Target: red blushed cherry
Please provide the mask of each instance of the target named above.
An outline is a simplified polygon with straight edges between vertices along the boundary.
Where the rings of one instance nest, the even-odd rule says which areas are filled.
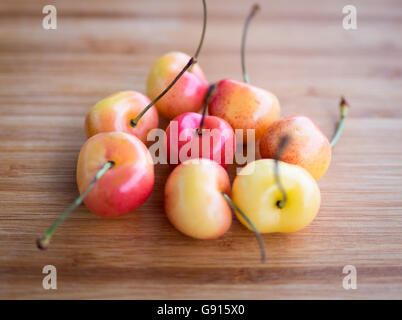
[[[223,118],[232,126],[234,130],[242,130],[242,134],[243,143],[247,145],[247,132],[254,130],[255,140],[259,140],[270,125],[280,117],[280,105],[278,99],[273,93],[249,84],[249,80],[245,63],[245,48],[247,32],[250,22],[253,17],[259,9],[259,5],[254,5],[246,21],[243,32],[241,56],[244,83],[237,81],[228,79],[224,79],[218,82],[210,100],[208,109],[209,114]]]
[[[77,184],[81,195],[87,189],[91,181],[103,164],[109,161],[113,163],[113,167],[98,181],[89,194],[85,197],[84,202],[90,211],[97,215],[104,217],[116,217],[130,213],[139,207],[149,196],[153,188],[154,182],[154,167],[152,157],[145,145],[139,139],[132,135],[121,132],[113,132],[109,133],[100,133],[88,139],[82,148],[79,155],[77,167]]]
[[[165,148],[167,156],[168,163],[172,165],[176,165],[189,159],[202,158],[206,158],[215,161],[226,168],[233,162],[236,144],[234,131],[230,125],[224,120],[218,117],[212,116],[205,116],[203,123],[202,122],[203,117],[200,113],[188,112],[178,116],[172,120],[166,130]]]
[[[186,112],[196,112],[201,109],[203,100],[208,89],[208,83],[203,72],[198,64],[196,64],[183,74],[182,78],[178,82],[176,86],[159,101],[155,105],[160,115],[170,120],[179,115]],[[146,86],[147,95],[153,100],[159,93],[174,77],[183,67],[190,57],[186,54],[181,52],[174,51],[166,54],[159,58],[152,67],[148,76]],[[202,47],[206,31],[207,19],[207,11],[206,0],[202,0],[203,6],[203,25],[202,32],[198,47],[194,55],[194,59],[197,60]]]
[[[39,249],[47,249],[51,238],[57,228],[83,201],[90,211],[97,215],[104,217],[118,217],[132,212],[146,201],[152,191],[154,183],[154,169],[152,156],[144,144],[136,136],[122,132],[106,132],[97,134],[88,139],[80,151],[77,167],[77,183],[80,195],[63,213],[42,236],[37,239],[37,245]]]
[[[135,91],[125,91],[114,94],[102,100],[92,107],[86,116],[85,125],[86,132],[88,137],[94,136],[95,134],[103,132],[125,132],[134,135],[140,139],[144,143],[148,143],[147,139],[149,132],[158,127],[158,114],[154,104],[160,100],[175,84],[195,62],[194,58],[191,58],[184,67],[167,86],[163,91],[159,92],[157,96],[151,101],[147,96]]]

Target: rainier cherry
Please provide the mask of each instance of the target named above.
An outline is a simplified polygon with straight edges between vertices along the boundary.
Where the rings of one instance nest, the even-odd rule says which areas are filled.
[[[253,223],[238,207],[229,197],[230,191],[230,181],[227,172],[217,162],[206,159],[193,159],[185,161],[174,169],[168,178],[165,187],[165,210],[168,218],[174,227],[184,234],[191,237],[199,239],[211,239],[221,237],[229,228],[232,221],[232,217],[231,208],[237,211],[254,231],[258,239],[261,251],[261,260],[265,261],[265,253],[264,244],[260,235]]]
[[[165,210],[168,218],[175,228],[190,237],[201,239],[206,239],[217,238],[224,234],[230,227],[232,220],[232,213],[221,192],[230,193],[230,181],[227,172],[219,165],[215,162],[208,159],[195,159],[185,161],[174,169],[168,178],[165,187]]]
[[[203,100],[209,85],[205,78],[204,74],[200,67],[196,64],[191,69],[184,73],[183,77],[180,79],[175,87],[159,101],[155,104],[158,111],[162,116],[168,119],[172,119],[177,116],[185,112],[196,112],[201,109]],[[152,99],[156,97],[159,93],[175,76],[183,67],[190,57],[182,52],[170,52],[161,57],[153,66],[148,76],[147,83],[147,95]],[[199,46],[193,58],[197,59],[202,46],[205,34],[207,17],[205,0],[203,0],[204,13],[203,28]]]
[[[292,164],[299,165],[305,169],[317,180],[321,178],[328,169],[331,159],[331,148],[338,140],[342,130],[349,106],[343,97],[340,102],[341,114],[341,118],[338,128],[330,144],[327,138],[318,127],[311,119],[304,116],[291,116],[280,119],[273,123],[266,131],[260,141],[260,153],[262,158],[274,158],[279,142],[281,137],[285,134],[291,137],[290,144],[281,155],[280,160]]]
[[[213,94],[209,104],[209,114],[223,118],[231,125],[233,129],[243,129],[243,143],[247,143],[247,129],[255,130],[255,139],[259,140],[264,132],[273,122],[279,118],[280,112],[279,102],[275,95],[263,89],[250,85],[245,66],[245,45],[247,32],[250,21],[259,8],[256,4],[247,19],[245,25],[242,40],[242,65],[244,82],[226,79],[222,80],[217,83],[215,92]]]
[[[284,201],[283,194],[275,178],[275,161],[272,159],[263,159],[250,163],[241,170],[250,171],[245,174],[241,171],[236,177],[233,183],[232,192],[232,198],[234,203],[244,212],[245,212],[260,233],[281,232],[291,232],[299,230],[305,227],[314,219],[318,212],[320,207],[320,190],[315,180],[306,170],[301,167],[278,161],[280,181],[286,193],[286,201]],[[238,211],[235,211],[241,223],[251,230],[255,231]]]
[[[77,207],[84,201],[90,211],[102,217],[116,217],[130,213],[137,208],[149,197],[154,185],[154,169],[152,157],[145,145],[139,139],[132,135],[121,132],[110,132],[106,133],[100,133],[88,139],[80,151],[77,167],[77,182],[80,195],[76,200],[44,234],[38,239],[37,244],[40,249],[46,249],[54,232],[60,223]]]
[[[291,232],[299,230],[307,226],[315,217],[319,211],[321,199],[319,187],[311,175],[301,167],[285,163],[278,160],[291,138],[285,135],[280,138],[274,159],[263,159],[252,162],[246,165],[235,178],[232,188],[232,202],[237,216],[242,224],[254,232],[259,240],[263,259],[264,255],[264,247],[259,233],[284,232]]]
[[[235,137],[234,132],[230,125],[224,120],[218,117],[205,115],[209,95],[213,88],[211,85],[205,99],[203,114],[192,112],[188,112],[180,115],[172,120],[166,130],[166,138],[165,143],[168,163],[174,165],[186,160],[196,158],[208,158],[217,162],[225,168],[233,162],[235,150]]]
[[[179,79],[195,62],[194,58],[189,59],[181,71],[174,75],[174,79],[159,91],[153,101],[141,93],[134,91],[125,91],[114,94],[100,101],[91,108],[86,117],[85,123],[85,127],[88,138],[100,132],[125,132],[137,136],[142,142],[146,143],[149,131],[158,127],[158,113],[154,105],[160,99],[170,90]]]

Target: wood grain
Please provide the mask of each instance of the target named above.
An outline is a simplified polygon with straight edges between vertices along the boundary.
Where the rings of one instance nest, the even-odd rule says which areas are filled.
[[[261,1],[262,10],[253,22],[248,39],[248,68],[252,83],[275,92],[281,101],[283,115],[301,113],[312,117],[330,137],[338,116],[338,98],[343,94],[349,99],[352,107],[342,138],[334,150],[331,168],[319,183],[322,193],[322,207],[316,220],[303,231],[293,234],[273,234],[264,236],[268,259],[264,265],[259,262],[257,244],[253,235],[236,221],[221,239],[210,241],[192,240],[178,233],[168,222],[163,211],[163,187],[170,170],[166,166],[156,165],[156,185],[150,198],[136,213],[117,219],[99,219],[82,206],[60,228],[48,252],[38,252],[34,244],[35,239],[78,194],[75,182],[75,166],[79,151],[86,138],[83,128],[84,116],[92,105],[110,93],[126,89],[144,91],[146,77],[152,63],[165,52],[176,50],[192,53],[196,48],[201,28],[202,14],[200,1],[118,0],[65,1],[2,0],[0,4],[0,298],[12,299],[99,298],[147,299],[156,298],[229,298],[244,299],[331,298],[338,299],[402,299],[402,40],[402,2],[397,0],[354,0],[358,16],[358,30],[347,31],[342,28],[342,1]],[[229,0],[225,1],[208,1],[209,19],[206,40],[199,62],[211,82],[227,77],[241,79],[239,50],[242,23],[253,1]],[[58,10],[58,28],[55,32],[42,30],[42,6],[53,2]],[[42,288],[42,267],[48,264],[56,265],[58,273],[58,289],[47,291]],[[349,264],[357,267],[358,290],[344,290],[342,268]]]

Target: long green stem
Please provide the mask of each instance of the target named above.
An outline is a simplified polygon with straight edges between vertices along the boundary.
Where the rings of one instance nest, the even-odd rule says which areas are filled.
[[[143,115],[158,101],[166,94],[187,70],[188,69],[195,63],[196,63],[196,60],[192,57],[181,71],[175,78],[165,89],[165,90],[149,103],[136,117],[136,118],[131,120],[129,124],[133,127],[137,127],[136,126]]]
[[[347,117],[349,106],[348,102],[346,101],[344,97],[342,97],[340,103],[340,111],[341,109],[340,116],[340,120],[338,124],[337,128],[333,137],[330,143],[330,146],[333,148],[339,139],[343,130],[344,125],[346,117]]]
[[[202,131],[205,119],[207,109],[210,97],[212,93],[215,88],[215,84],[211,84],[209,87],[207,92],[204,98],[202,116],[199,128],[197,129],[197,133],[198,135],[202,135]]]
[[[233,210],[238,212],[248,224],[256,235],[259,244],[261,255],[261,261],[263,262],[266,260],[265,247],[264,243],[262,239],[261,235],[255,226],[252,222],[247,216],[232,200],[227,194],[222,192],[222,194],[225,199]]]
[[[37,244],[38,248],[42,250],[46,250],[50,242],[51,237],[57,228],[71,213],[76,208],[82,203],[84,199],[88,194],[94,186],[95,184],[114,164],[113,162],[107,162],[96,174],[94,178],[90,183],[86,190],[66,209],[63,213],[51,226],[48,230],[37,239]]]
[[[275,162],[274,171],[275,180],[278,187],[278,188],[282,194],[283,198],[282,200],[277,201],[276,206],[280,209],[284,208],[287,202],[287,194],[282,184],[279,173],[279,163],[280,157],[282,153],[288,144],[290,139],[290,136],[286,135],[282,137],[281,136],[274,159]]]
[[[248,75],[246,69],[245,56],[245,52],[246,42],[249,25],[252,19],[258,11],[259,11],[260,7],[258,4],[254,4],[246,20],[243,30],[241,48],[241,59],[243,78],[244,82],[249,83],[249,80]]]

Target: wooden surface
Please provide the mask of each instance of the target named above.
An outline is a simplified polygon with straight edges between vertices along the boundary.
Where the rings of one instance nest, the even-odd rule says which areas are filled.
[[[344,1],[261,1],[262,10],[253,22],[248,39],[248,66],[251,83],[275,92],[280,99],[283,114],[304,114],[313,118],[330,137],[339,114],[338,101],[343,93],[353,105],[342,138],[334,150],[330,169],[319,183],[322,193],[322,207],[316,220],[303,231],[293,234],[273,234],[264,236],[268,259],[264,265],[259,262],[258,247],[254,236],[236,221],[222,239],[211,241],[192,240],[178,233],[168,222],[163,211],[163,187],[170,168],[156,165],[156,184],[150,199],[133,214],[114,220],[98,218],[82,206],[60,227],[48,252],[38,252],[34,241],[78,194],[75,179],[75,169],[78,153],[86,138],[83,127],[85,114],[94,103],[112,93],[127,89],[144,91],[147,74],[153,62],[167,51],[178,50],[191,54],[195,51],[201,30],[202,8],[200,1],[142,1],[122,0],[62,1],[2,0],[0,4],[0,298],[146,298],[226,298],[249,299],[327,298],[346,299],[373,298],[402,299],[402,1],[356,0],[358,29],[346,32],[342,27]],[[209,1],[209,20],[205,44],[199,62],[211,83],[225,77],[241,80],[239,49],[242,24],[252,1]],[[58,10],[58,30],[42,30],[42,6],[54,3]],[[42,289],[42,267],[49,264],[57,266],[58,290]],[[345,290],[342,286],[344,265],[354,265],[357,269],[357,290]]]

